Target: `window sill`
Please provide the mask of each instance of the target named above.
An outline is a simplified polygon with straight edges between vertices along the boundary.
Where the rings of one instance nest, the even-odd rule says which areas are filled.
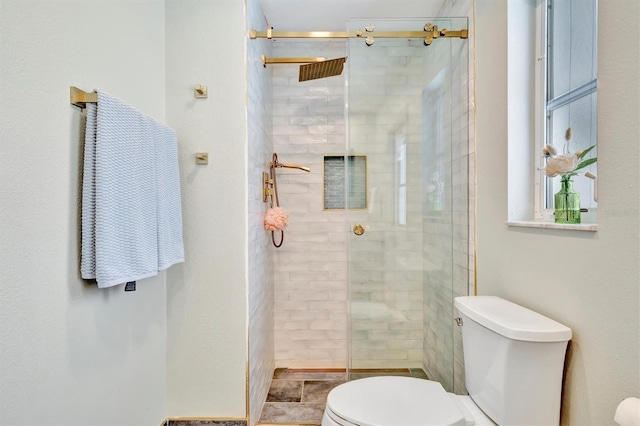
[[[570,224],[559,224],[552,222],[545,222],[523,221],[506,221],[507,226],[536,228],[553,229],[580,231],[597,232],[598,228],[598,225],[594,223]]]

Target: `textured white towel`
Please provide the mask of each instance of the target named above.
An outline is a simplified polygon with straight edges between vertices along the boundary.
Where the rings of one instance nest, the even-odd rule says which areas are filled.
[[[156,126],[156,148],[158,172],[157,201],[158,245],[158,270],[163,270],[177,263],[184,261],[184,255],[182,231],[181,199],[177,144],[175,132],[166,126]]]
[[[96,110],[97,106],[92,103],[87,104],[83,170],[82,206],[81,213],[81,274],[84,279],[94,279],[96,270],[95,257],[95,218],[96,214],[95,189],[95,167],[96,123],[97,119]]]
[[[87,116],[83,184],[82,219],[81,272],[83,278],[96,279],[99,287],[108,287],[156,275],[158,271],[183,260],[181,211],[176,136],[172,129],[156,122],[118,99],[98,90],[98,104],[87,104]]]

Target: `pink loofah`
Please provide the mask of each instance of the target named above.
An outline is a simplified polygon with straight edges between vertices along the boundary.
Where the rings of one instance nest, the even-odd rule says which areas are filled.
[[[274,207],[268,209],[265,215],[264,220],[264,226],[266,230],[274,231],[277,230],[284,230],[288,225],[288,214],[280,207]]]

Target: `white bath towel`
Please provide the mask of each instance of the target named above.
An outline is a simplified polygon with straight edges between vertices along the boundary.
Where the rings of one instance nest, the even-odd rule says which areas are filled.
[[[158,270],[163,270],[177,263],[184,261],[184,253],[182,231],[181,198],[176,135],[173,130],[165,126],[157,126],[156,131],[156,150],[158,170],[157,191],[158,255]]]
[[[120,100],[98,90],[98,104],[87,104],[87,116],[83,184],[82,219],[81,272],[83,278],[96,279],[99,287],[104,288],[156,275],[158,271],[183,260],[180,195],[176,137],[173,130],[144,115]]]

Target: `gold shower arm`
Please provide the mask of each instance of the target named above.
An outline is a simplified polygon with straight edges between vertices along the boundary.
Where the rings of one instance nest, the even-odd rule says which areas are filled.
[[[261,56],[263,65],[266,69],[267,64],[304,64],[322,62],[327,59],[323,57],[309,57],[287,58],[268,58],[263,53]]]
[[[263,172],[262,174],[263,198],[263,202],[267,202],[268,196],[272,197],[271,202],[273,206],[273,196],[276,200],[276,206],[279,206],[275,168],[287,168],[298,169],[306,172],[310,172],[309,168],[298,165],[280,163],[276,153],[273,153],[272,160],[269,164],[270,168],[269,173]]]
[[[286,164],[277,162],[274,166],[277,168],[285,168],[298,169],[306,172],[310,172],[310,170],[309,168],[298,165],[292,164]]]

